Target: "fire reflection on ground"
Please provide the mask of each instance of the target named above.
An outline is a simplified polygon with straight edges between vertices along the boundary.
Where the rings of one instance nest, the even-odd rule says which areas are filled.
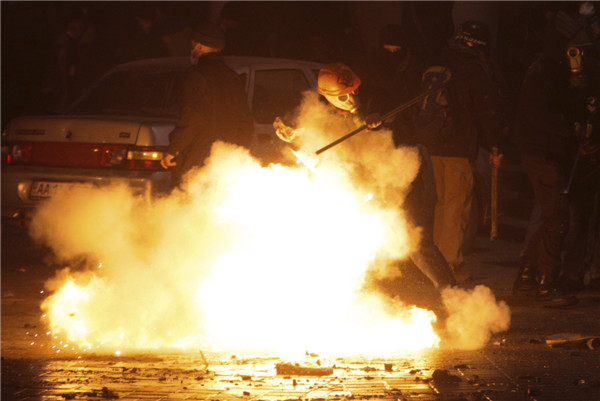
[[[38,390],[40,396],[66,399],[109,398],[129,399],[152,398],[185,398],[219,400],[248,397],[267,400],[372,398],[387,399],[396,399],[403,394],[424,399],[428,396],[436,396],[431,379],[435,366],[439,364],[436,355],[421,352],[407,354],[401,359],[387,359],[359,357],[337,358],[331,361],[334,367],[331,374],[323,376],[293,375],[278,375],[274,366],[282,359],[257,355],[206,354],[207,368],[204,359],[198,354],[150,356],[110,357],[87,358],[83,360],[52,360],[39,365],[35,373],[36,378],[28,384],[28,391]],[[466,391],[470,389],[466,380],[459,379],[465,383],[455,386],[454,392]],[[314,355],[309,363],[315,363],[320,359]],[[8,365],[8,371],[14,366]],[[10,386],[10,382],[2,385]]]

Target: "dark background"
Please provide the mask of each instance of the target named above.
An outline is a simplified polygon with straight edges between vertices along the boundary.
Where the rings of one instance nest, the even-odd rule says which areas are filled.
[[[363,62],[376,47],[379,30],[388,23],[397,23],[410,28],[412,50],[433,61],[453,32],[455,25],[468,19],[478,19],[489,23],[493,34],[492,53],[504,72],[511,94],[516,96],[524,71],[540,49],[546,12],[554,7],[568,7],[568,3],[554,2],[433,2],[292,2],[282,1],[260,2],[205,2],[201,1],[175,2],[150,1],[144,2],[99,1],[81,2],[45,2],[1,1],[2,33],[2,98],[1,117],[2,130],[11,118],[22,115],[57,111],[56,99],[50,95],[50,89],[56,82],[51,73],[57,50],[56,43],[71,18],[76,15],[86,19],[86,49],[80,55],[78,94],[110,68],[122,62],[141,58],[174,55],[186,55],[189,50],[187,41],[180,40],[179,50],[165,49],[161,38],[183,32],[191,26],[205,21],[238,22],[238,33],[231,33],[227,49],[230,54],[293,58],[324,62],[342,61],[353,67]],[[135,17],[156,21],[151,35],[144,35]]]

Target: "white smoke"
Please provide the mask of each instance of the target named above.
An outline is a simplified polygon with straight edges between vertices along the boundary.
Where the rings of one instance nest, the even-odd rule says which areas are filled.
[[[503,301],[497,302],[493,293],[487,286],[479,285],[471,290],[450,287],[442,290],[442,298],[448,312],[448,317],[446,321],[446,337],[444,342],[447,347],[468,350],[474,350],[483,347],[489,340],[493,334],[508,330],[510,323],[511,314],[508,305]]]
[[[335,313],[354,300],[340,289],[359,289],[366,269],[386,270],[392,261],[404,258],[418,243],[418,228],[408,226],[400,206],[419,169],[419,155],[415,148],[395,148],[389,130],[365,131],[315,157],[314,151],[356,128],[354,124],[343,117],[332,115],[313,93],[307,95],[300,111],[298,136],[301,149],[317,166],[317,170],[274,164],[264,167],[245,149],[217,141],[204,166],[189,173],[184,190],[153,200],[136,197],[126,185],[76,187],[40,204],[31,223],[31,236],[52,249],[59,263],[70,264],[46,285],[53,294],[43,302],[42,310],[56,314],[50,318],[52,332],[69,331],[73,342],[90,346],[100,342],[126,348],[158,349],[175,341],[183,346],[209,340],[207,326],[219,325],[221,340],[239,341],[258,340],[265,346],[282,339],[278,332],[293,327],[292,332],[303,340],[315,336],[314,324],[324,327],[339,317]],[[448,298],[448,309],[457,316],[449,321],[449,331],[459,331],[475,314],[463,315],[460,309],[453,309],[453,296]],[[479,290],[467,304],[479,309],[494,296]],[[487,330],[500,330],[505,324],[492,325],[489,316],[502,317],[501,309],[480,320]],[[273,321],[273,313],[258,317],[259,309],[283,308]],[[484,328],[477,332],[478,344],[485,340]],[[240,336],[239,331],[251,326],[255,329]],[[456,334],[458,346],[469,346]],[[300,308],[290,302],[302,300]],[[383,317],[372,315],[372,319],[384,321]],[[340,345],[339,337],[329,346]],[[85,266],[74,264],[84,258]]]

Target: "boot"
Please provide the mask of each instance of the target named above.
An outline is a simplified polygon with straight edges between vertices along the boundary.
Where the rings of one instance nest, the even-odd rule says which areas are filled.
[[[536,277],[537,273],[535,267],[527,263],[521,262],[519,272],[517,277],[513,285],[513,295],[528,294],[532,294],[538,287],[538,283]]]

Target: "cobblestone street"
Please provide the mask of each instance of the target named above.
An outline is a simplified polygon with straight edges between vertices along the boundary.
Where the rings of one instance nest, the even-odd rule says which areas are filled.
[[[356,356],[328,359],[312,356],[303,361],[292,361],[292,370],[278,374],[278,367],[284,360],[266,355],[235,355],[230,353],[204,354],[200,351],[182,354],[152,354],[109,356],[79,353],[66,344],[58,344],[48,335],[40,320],[39,304],[44,297],[43,283],[53,273],[43,262],[46,251],[28,242],[23,231],[3,228],[2,249],[2,400],[55,400],[84,399],[158,400],[173,399],[206,400],[330,400],[353,399],[412,400],[590,400],[600,400],[600,360],[597,343],[573,344],[569,347],[550,347],[546,340],[552,335],[567,333],[589,336],[600,336],[600,294],[591,292],[583,293],[577,306],[566,309],[543,309],[532,301],[512,299],[510,289],[516,270],[515,262],[521,243],[500,240],[491,242],[485,238],[477,239],[474,250],[467,256],[467,267],[472,276],[471,285],[483,284],[492,289],[496,296],[509,304],[512,314],[511,329],[493,337],[483,349],[472,351],[433,349],[399,356],[371,358]]]

